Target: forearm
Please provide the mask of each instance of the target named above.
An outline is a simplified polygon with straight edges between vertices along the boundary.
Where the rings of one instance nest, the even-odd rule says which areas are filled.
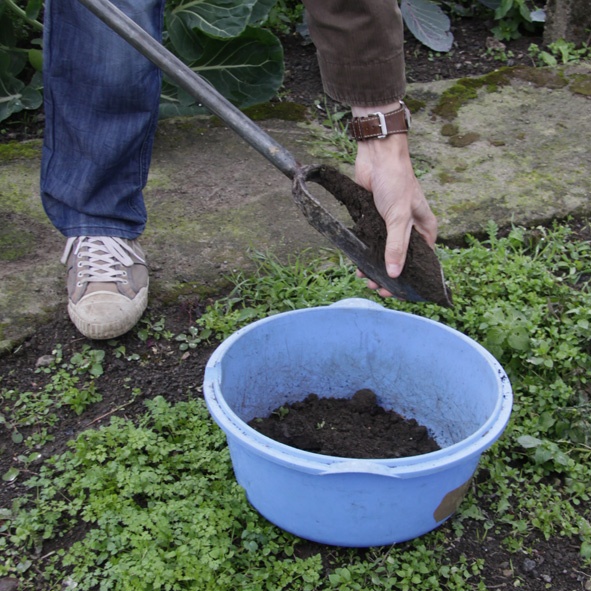
[[[401,99],[405,92],[405,81],[402,16],[395,0],[303,0],[308,12],[310,32],[316,46],[325,92],[334,99],[350,105],[363,106],[385,105]]]

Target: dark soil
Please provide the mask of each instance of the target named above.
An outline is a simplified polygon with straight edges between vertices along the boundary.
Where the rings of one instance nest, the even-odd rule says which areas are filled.
[[[350,399],[323,398],[311,393],[302,400],[276,409],[268,416],[254,419],[248,424],[259,432],[281,443],[309,452],[338,457],[369,459],[386,459],[420,455],[441,449],[425,428],[412,418],[408,419],[393,411],[386,410],[378,404],[376,394],[367,388],[354,393]]]
[[[87,341],[71,325],[64,308],[56,312],[51,320],[11,352],[0,357],[1,389],[40,392],[48,381],[48,375],[37,371],[38,360],[51,353],[58,344],[62,346],[64,359],[68,359],[85,345],[106,351],[103,375],[96,379],[96,386],[103,398],[79,416],[64,406],[57,411],[57,423],[48,430],[53,440],[42,447],[42,454],[46,457],[65,451],[69,441],[88,428],[98,428],[116,415],[134,419],[145,413],[144,400],[162,394],[172,403],[200,395],[204,369],[213,347],[200,347],[184,354],[179,352],[178,343],[165,338],[155,329],[147,340],[141,340],[135,332],[118,339],[117,347],[124,346],[126,356],[137,355],[137,362],[116,358],[114,345]],[[456,557],[466,556],[469,561],[484,560],[484,578],[487,589],[510,589],[516,587],[529,591],[571,591],[584,589],[590,575],[579,557],[577,545],[566,538],[545,539],[534,529],[524,534],[526,553],[510,554],[501,543],[511,530],[500,524],[494,530],[486,530],[479,520],[464,520],[464,535],[457,539],[449,522],[441,528],[448,533],[450,553]],[[483,74],[501,66],[512,64],[487,54],[488,24],[470,19],[454,23],[456,45],[451,53],[436,57],[410,37],[406,43],[407,75],[410,82]],[[312,46],[304,46],[297,36],[285,38],[287,72],[285,80],[286,98],[312,106],[317,99],[322,100],[321,84]],[[207,303],[194,296],[168,307],[153,301],[149,314],[153,319],[166,318],[165,328],[175,334],[186,332],[203,311]],[[0,123],[0,142],[41,137],[43,122],[42,114],[28,114]],[[18,461],[18,456],[32,451],[11,440],[11,430],[0,424],[0,476]],[[335,559],[347,560],[348,552],[303,541],[296,545],[296,557],[320,553],[328,570]],[[513,64],[531,64],[526,52],[530,42],[541,43],[540,36],[509,42],[506,49]],[[0,488],[0,507],[10,507],[13,500],[24,494],[23,478],[3,483]],[[127,381],[142,392],[135,399],[125,385]],[[25,438],[37,431],[39,427],[32,425],[21,430]],[[491,499],[482,498],[479,505],[486,516]],[[480,470],[474,485],[491,477]],[[38,470],[38,461],[26,468],[32,474]],[[66,545],[75,541],[75,535],[59,542]],[[0,399],[0,409],[7,407],[7,401]]]

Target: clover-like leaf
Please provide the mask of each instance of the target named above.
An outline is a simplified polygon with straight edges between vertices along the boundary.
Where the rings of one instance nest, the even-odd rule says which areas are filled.
[[[13,482],[17,478],[20,473],[19,469],[15,467],[11,467],[7,472],[3,474],[2,479],[5,482]]]

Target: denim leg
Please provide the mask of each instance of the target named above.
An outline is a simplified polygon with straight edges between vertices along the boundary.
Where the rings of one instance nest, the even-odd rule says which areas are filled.
[[[47,0],[45,4],[44,75],[44,93],[46,122],[41,172],[41,192],[43,205],[50,220],[65,236],[103,235],[135,239],[144,230],[147,216],[142,191],[146,183],[157,121],[161,79],[160,71],[76,0]],[[164,0],[115,0],[115,4],[157,39],[161,37]]]

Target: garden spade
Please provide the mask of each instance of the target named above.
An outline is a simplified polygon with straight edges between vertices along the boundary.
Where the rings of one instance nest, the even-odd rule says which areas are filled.
[[[416,230],[412,230],[406,263],[402,273],[396,280],[387,275],[384,262],[385,226],[373,204],[372,195],[349,178],[333,168],[325,166],[301,166],[290,153],[220,94],[204,79],[192,70],[134,22],[108,0],[78,0],[86,7],[160,69],[174,82],[218,117],[292,181],[292,197],[309,223],[343,252],[369,278],[401,299],[418,302],[434,302],[444,306],[451,306],[451,294],[445,283],[442,270],[436,255]],[[379,244],[370,245],[358,237],[364,233],[349,229],[331,215],[309,191],[307,181],[316,182],[346,206],[354,222],[359,226],[369,216],[377,216],[383,225],[382,237]]]

